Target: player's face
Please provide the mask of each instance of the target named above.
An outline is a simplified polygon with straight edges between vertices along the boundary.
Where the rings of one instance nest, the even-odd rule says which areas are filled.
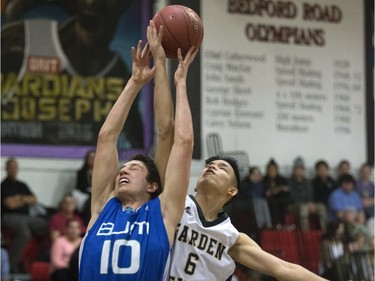
[[[226,194],[228,189],[233,186],[233,179],[235,178],[233,169],[229,163],[223,160],[216,160],[207,164],[203,169],[199,177],[198,182],[198,186],[210,186],[214,189],[217,194]]]
[[[124,164],[121,168],[116,178],[115,187],[115,191],[116,195],[120,195],[122,193],[142,194],[146,194],[146,190],[149,185],[146,179],[147,175],[148,175],[148,171],[146,167],[143,162],[137,160],[133,160]]]

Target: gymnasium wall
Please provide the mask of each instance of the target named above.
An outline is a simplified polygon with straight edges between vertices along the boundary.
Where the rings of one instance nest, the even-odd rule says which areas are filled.
[[[207,154],[206,137],[211,133],[219,133],[225,151],[245,151],[249,156],[250,164],[260,166],[262,170],[272,156],[280,165],[282,173],[289,174],[295,156],[303,157],[310,176],[315,161],[322,158],[328,161],[334,176],[336,164],[343,158],[350,160],[355,175],[360,165],[367,160],[373,161],[373,86],[368,69],[369,47],[364,14],[371,1],[338,0],[268,1],[203,0],[199,1],[173,1],[173,3],[190,5],[201,15],[205,29],[205,35],[200,54],[189,74],[189,88],[192,93],[190,99],[193,115],[196,140],[190,187],[191,193]],[[75,172],[82,165],[84,150],[80,150],[79,157],[59,157],[17,156],[20,166],[19,178],[28,183],[41,202],[49,206],[56,206],[63,194],[73,188],[75,181]],[[2,146],[1,157],[1,176],[4,177],[4,164],[7,157],[13,155]],[[154,12],[166,5],[168,1],[155,1]]]

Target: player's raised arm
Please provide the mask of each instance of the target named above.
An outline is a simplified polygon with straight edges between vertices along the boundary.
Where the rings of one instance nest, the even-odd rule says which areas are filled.
[[[91,206],[92,216],[89,227],[91,227],[103,207],[113,193],[113,180],[117,175],[119,167],[119,162],[117,149],[116,145],[118,137],[124,125],[132,105],[136,97],[142,86],[151,80],[154,74],[154,68],[150,69],[149,64],[150,57],[148,53],[149,50],[147,45],[142,49],[142,41],[139,41],[136,49],[132,46],[132,58],[133,62],[132,69],[132,75],[125,87],[110,111],[99,133],[97,142],[96,155],[94,163],[92,178],[92,202]]]
[[[184,204],[189,184],[191,163],[194,139],[193,132],[192,118],[187,95],[186,84],[186,80],[189,67],[199,50],[193,51],[193,46],[188,52],[184,59],[181,54],[181,50],[178,51],[178,59],[179,63],[174,76],[174,80],[176,88],[176,103],[175,118],[174,141],[167,165],[164,190],[161,196],[162,211],[168,234],[171,232],[170,240],[172,242],[176,226],[182,215],[184,208]]]
[[[230,249],[229,253],[233,260],[247,267],[257,271],[274,277],[281,281],[303,281],[307,280],[312,281],[320,281],[327,280],[300,266],[293,263],[287,262],[262,250],[259,245],[244,233],[240,233],[234,246]]]
[[[150,21],[150,24],[147,29],[147,38],[152,54],[155,67],[154,88],[154,108],[157,130],[157,142],[155,156],[156,164],[163,186],[165,182],[165,173],[167,164],[173,143],[174,133],[174,122],[173,103],[167,74],[166,61],[166,54],[161,44],[161,40],[163,35],[163,27],[161,26],[158,32],[153,21]]]

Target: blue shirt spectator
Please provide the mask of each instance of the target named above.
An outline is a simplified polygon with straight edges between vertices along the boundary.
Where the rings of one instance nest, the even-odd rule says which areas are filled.
[[[342,220],[344,219],[344,215],[345,211],[349,208],[353,208],[358,211],[358,215],[357,220],[359,223],[364,224],[365,220],[363,208],[360,196],[354,189],[355,183],[354,178],[350,174],[346,174],[340,177],[340,186],[335,190],[331,194],[328,201],[329,218],[328,216],[329,221]]]
[[[6,281],[10,280],[10,271],[9,256],[7,250],[3,248],[1,248],[1,279],[2,281]]]
[[[372,172],[372,165],[366,163],[361,166],[360,171],[359,178],[356,183],[355,189],[359,194],[361,198],[363,207],[366,215],[366,219],[368,219],[375,216],[374,215],[374,184],[373,180],[371,176]]]

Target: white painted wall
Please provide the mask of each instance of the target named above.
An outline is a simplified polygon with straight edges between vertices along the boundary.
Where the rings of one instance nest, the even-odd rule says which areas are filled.
[[[17,158],[19,169],[18,179],[26,183],[34,193],[41,203],[49,207],[56,207],[63,196],[74,189],[76,177],[76,171],[80,168],[84,160],[51,159],[41,158],[22,158]],[[197,180],[200,171],[203,165],[200,161],[193,161],[192,168],[191,179],[189,189],[189,193],[193,193],[195,184]],[[6,176],[5,167],[6,161],[8,158],[2,157],[1,160],[1,180]]]

